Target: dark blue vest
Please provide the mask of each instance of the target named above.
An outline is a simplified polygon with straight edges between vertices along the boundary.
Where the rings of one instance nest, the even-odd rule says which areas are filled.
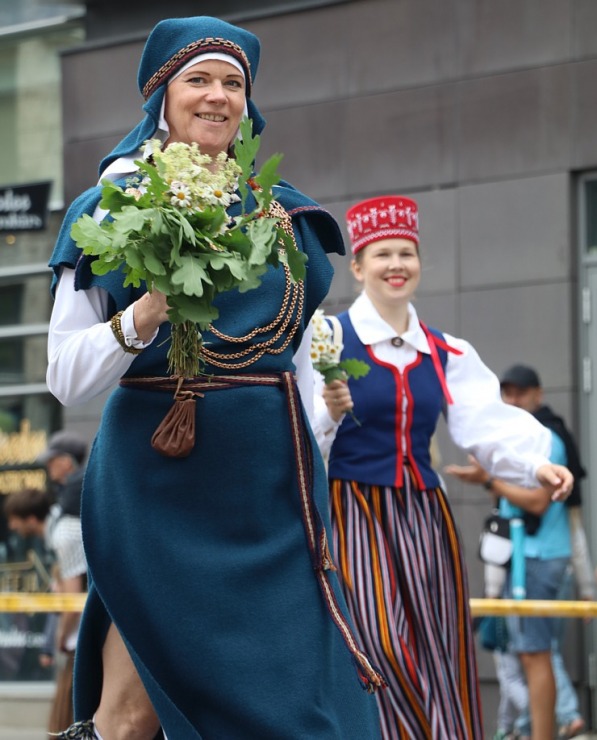
[[[348,381],[354,404],[354,413],[360,426],[347,414],[339,429],[330,454],[329,467],[329,478],[357,481],[364,484],[402,487],[405,466],[410,467],[419,490],[437,487],[440,481],[431,466],[429,446],[439,415],[445,408],[444,393],[430,354],[418,352],[416,359],[401,372],[396,368],[375,358],[369,347],[360,342],[347,313],[337,316],[343,328],[343,358],[356,358],[367,363],[371,369],[366,377]],[[438,339],[436,345],[441,365],[445,371],[447,356],[442,335],[435,330],[428,329],[429,340]]]

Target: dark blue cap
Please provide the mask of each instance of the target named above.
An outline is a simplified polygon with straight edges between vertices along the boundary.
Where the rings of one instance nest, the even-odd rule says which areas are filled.
[[[520,364],[516,364],[507,369],[502,376],[500,380],[500,386],[513,385],[522,389],[531,388],[538,388],[542,386],[537,372],[531,367]]]

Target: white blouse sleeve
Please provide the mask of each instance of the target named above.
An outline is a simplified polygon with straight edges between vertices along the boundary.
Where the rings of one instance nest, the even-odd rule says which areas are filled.
[[[310,355],[310,349],[312,333],[312,327],[309,325],[304,334],[297,352],[294,357],[294,362],[296,369],[297,382],[303,405],[312,428],[318,446],[324,457],[329,454],[338,426],[329,416],[325,402],[320,394],[323,386],[323,380],[320,374],[314,370]]]
[[[460,356],[449,352],[446,367],[446,381],[454,403],[447,406],[447,424],[453,440],[460,447],[474,455],[490,474],[523,486],[534,487],[538,485],[535,473],[540,466],[549,462],[551,447],[551,435],[548,429],[541,424],[530,414],[501,400],[499,380],[495,375],[482,361],[473,347],[466,341],[445,335],[446,343],[464,353]]]
[[[74,290],[74,270],[63,267],[57,287],[55,301],[50,321],[48,344],[48,367],[46,379],[49,390],[65,406],[81,404],[100,394],[114,385],[129,368],[135,358],[134,354],[125,352],[117,341],[107,320],[108,295],[103,289],[96,287],[86,290]],[[136,334],[133,321],[133,304],[122,313],[121,324],[126,343],[136,347],[148,346],[135,339]]]
[[[310,422],[313,420],[313,368],[310,356],[310,348],[312,332],[312,328],[309,324],[303,335],[298,349],[293,358],[296,369],[296,379],[298,388],[305,411]]]

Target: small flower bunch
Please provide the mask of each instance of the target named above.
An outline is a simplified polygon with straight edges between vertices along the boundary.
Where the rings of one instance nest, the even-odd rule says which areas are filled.
[[[306,256],[299,251],[291,238],[282,228],[280,217],[272,215],[273,188],[280,180],[277,170],[282,155],[271,156],[256,175],[253,169],[261,138],[252,134],[252,122],[246,118],[240,124],[241,139],[236,141],[233,158],[222,152],[214,159],[201,152],[197,144],[173,143],[163,150],[160,140],[146,141],[151,157],[136,162],[139,172],[122,187],[108,180],[102,180],[102,197],[98,205],[110,215],[99,223],[86,214],[72,226],[71,235],[84,254],[96,257],[90,265],[94,274],[102,275],[114,270],[123,270],[125,286],[139,287],[144,281],[149,291],[156,289],[167,295],[172,340],[168,352],[170,372],[183,378],[199,375],[202,333],[219,316],[213,300],[219,294],[236,288],[243,292],[258,286],[269,265],[287,264],[293,281],[304,278]],[[230,216],[226,209],[238,203],[238,215]]]
[[[312,336],[310,354],[314,369],[321,373],[326,384],[339,380],[345,381],[349,378],[358,379],[368,374],[370,367],[366,362],[353,358],[340,359],[344,344],[335,337],[322,309],[317,309],[311,318]],[[350,412],[355,422],[360,425],[354,414]]]
[[[240,198],[235,192],[238,186],[238,179],[243,172],[235,159],[229,158],[225,152],[221,152],[213,161],[215,165],[213,170],[209,168],[212,163],[212,157],[201,153],[197,143],[188,144],[177,142],[171,144],[163,152],[161,140],[152,140],[147,143],[151,150],[151,154],[162,178],[171,185],[166,195],[170,198],[170,204],[191,213],[206,206],[222,206],[226,208],[235,202],[240,202]]]

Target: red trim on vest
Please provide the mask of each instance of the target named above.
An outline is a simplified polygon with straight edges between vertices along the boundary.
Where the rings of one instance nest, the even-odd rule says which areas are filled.
[[[404,389],[407,399],[406,431],[405,436],[407,456],[418,486],[419,490],[423,490],[426,488],[425,483],[412,451],[412,441],[411,432],[413,419],[413,415],[415,411],[415,405],[408,380],[408,374],[410,370],[422,363],[423,357],[421,352],[417,352],[417,360],[404,368]]]
[[[412,423],[415,406],[408,380],[408,374],[410,370],[421,364],[423,357],[422,353],[418,351],[415,360],[404,368],[404,376],[395,366],[385,362],[376,357],[370,345],[366,345],[366,350],[372,360],[377,364],[389,370],[393,375],[396,386],[396,398],[395,407],[396,411],[395,422],[396,470],[394,485],[398,488],[402,487],[404,483],[403,475],[404,455],[403,442],[405,443],[407,460],[416,480],[419,490],[425,490],[425,483],[412,451],[411,436]],[[403,392],[407,397],[407,406],[404,431],[402,427],[402,422],[404,415],[402,396]]]
[[[365,348],[372,361],[390,371],[394,377],[396,388],[395,410],[396,408],[395,423],[396,466],[394,486],[398,488],[402,487],[403,483],[403,461],[402,438],[402,380],[400,372],[396,367],[377,358],[374,353],[370,345],[366,345]]]

